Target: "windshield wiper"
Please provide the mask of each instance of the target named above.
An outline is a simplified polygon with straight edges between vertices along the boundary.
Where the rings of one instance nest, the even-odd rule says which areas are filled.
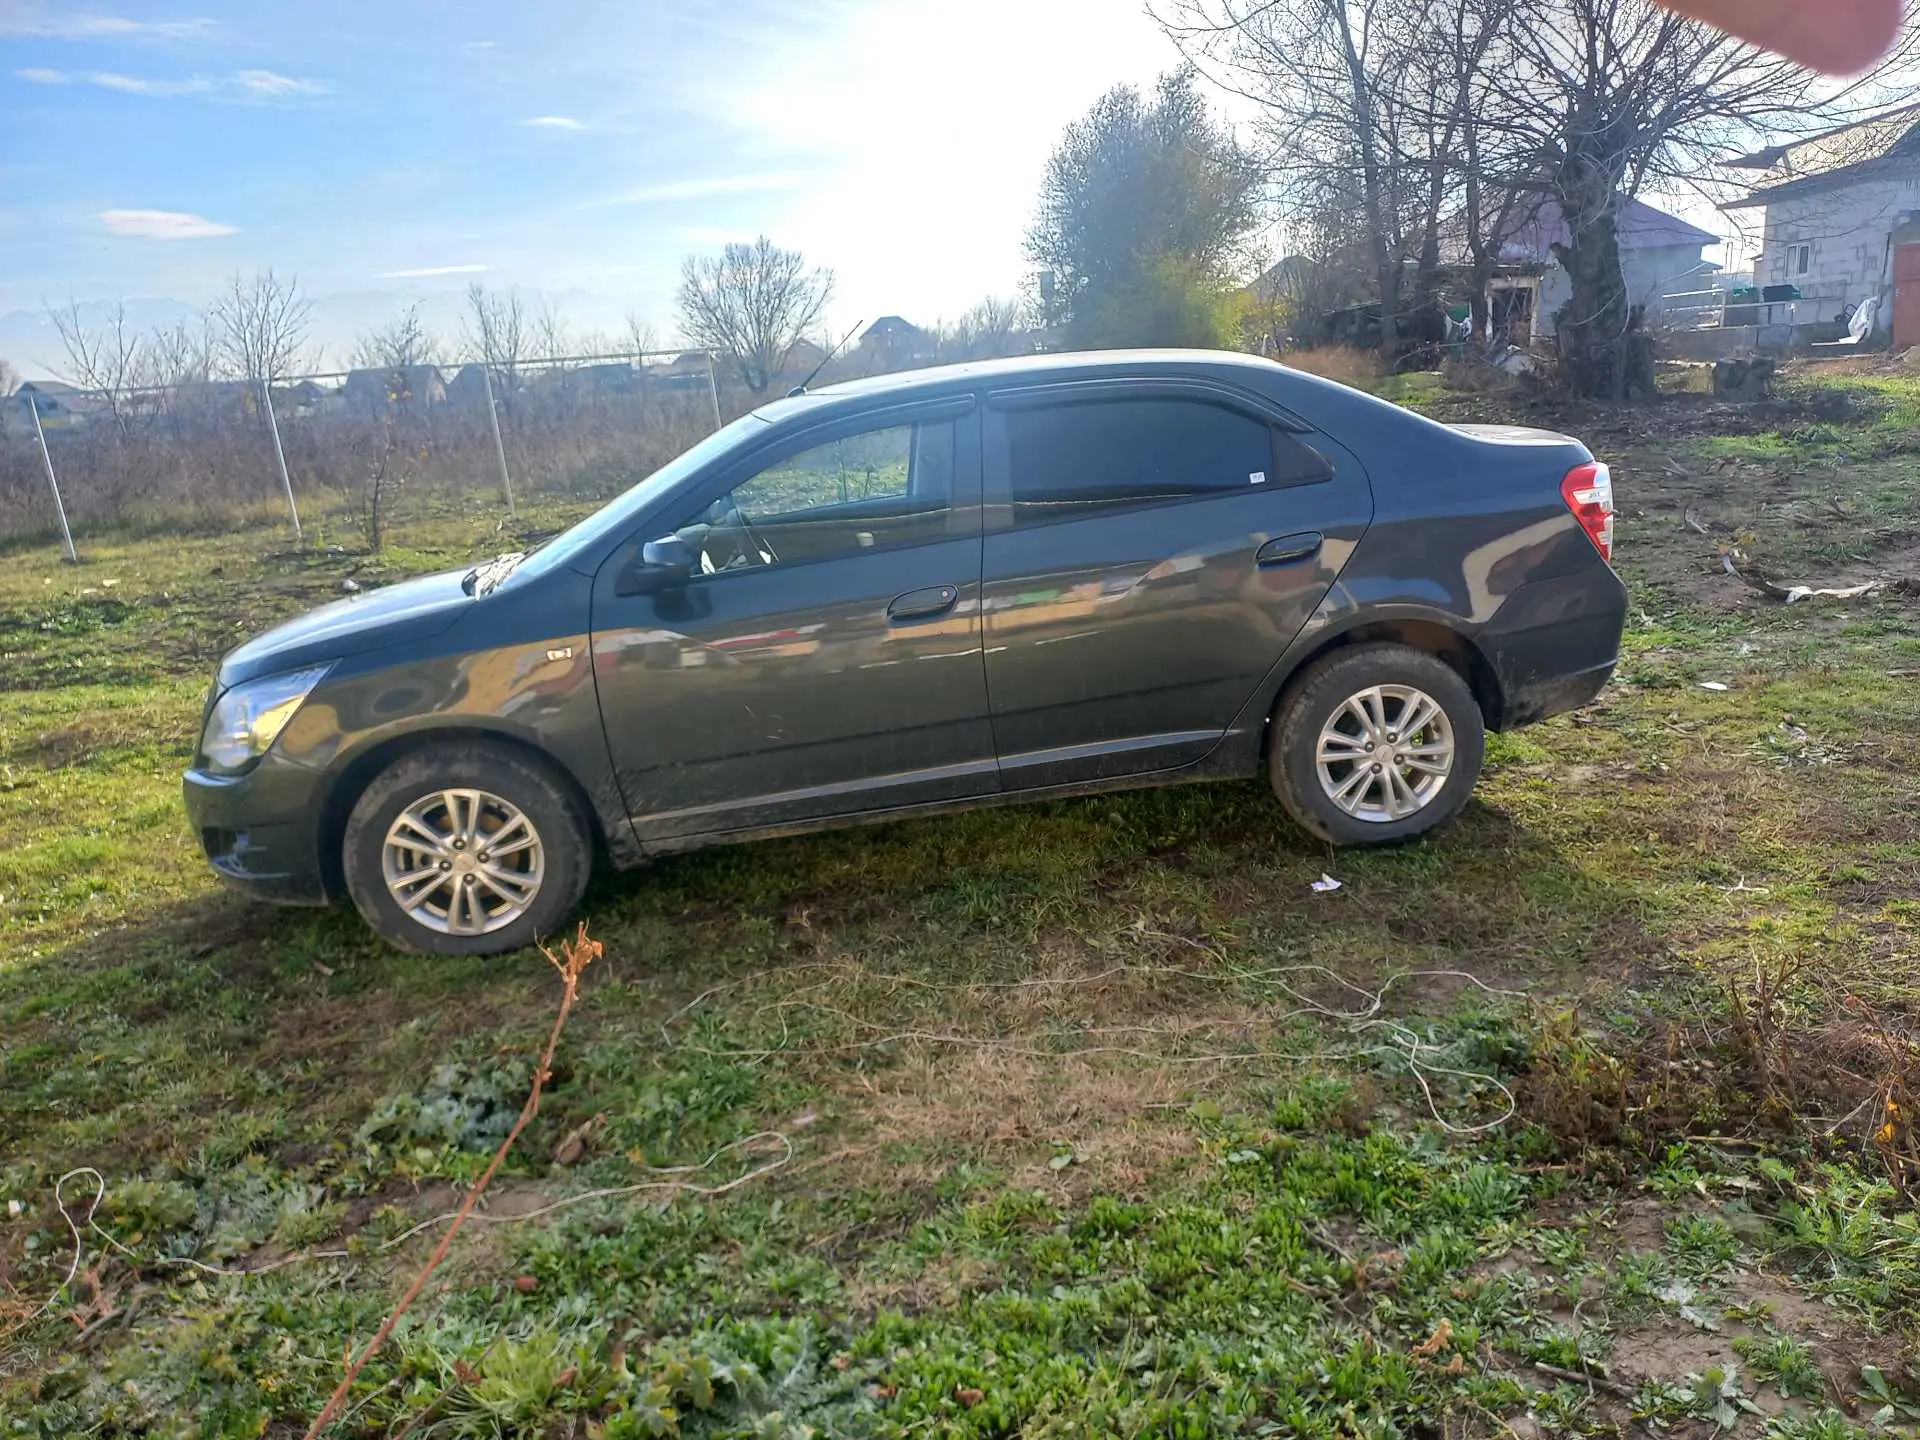
[[[498,556],[475,567],[463,577],[462,588],[466,594],[479,598],[489,593],[507,578],[526,557],[526,552],[516,552]]]

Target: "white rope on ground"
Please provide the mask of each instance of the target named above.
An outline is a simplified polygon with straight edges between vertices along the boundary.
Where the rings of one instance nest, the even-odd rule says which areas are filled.
[[[41,1316],[55,1309],[80,1273],[86,1250],[85,1228],[138,1267],[181,1266],[224,1278],[249,1278],[264,1275],[292,1264],[350,1257],[350,1250],[301,1251],[260,1267],[226,1268],[179,1256],[141,1257],[99,1224],[94,1216],[108,1194],[108,1184],[98,1168],[83,1165],[65,1173],[54,1183],[54,1203],[71,1234],[74,1249],[66,1275],[34,1315]],[[720,1185],[702,1187],[683,1180],[657,1180],[581,1192],[519,1215],[491,1216],[477,1211],[468,1217],[468,1223],[508,1224],[535,1219],[588,1201],[659,1190],[689,1193],[709,1198],[726,1194],[789,1165],[797,1153],[790,1139],[780,1132],[764,1131],[723,1146],[697,1165],[646,1168],[655,1175],[688,1175],[706,1172],[728,1154],[769,1141],[777,1141],[783,1150],[779,1158]],[[83,1214],[76,1220],[63,1191],[66,1184],[80,1176],[90,1177],[95,1187]],[[456,1211],[427,1219],[378,1247],[383,1254],[422,1232],[455,1219]]]
[[[724,1146],[699,1165],[648,1168],[656,1174],[698,1173],[711,1168],[724,1155],[766,1140],[778,1141],[784,1150],[780,1158],[722,1184],[705,1188],[685,1181],[652,1181],[595,1189],[566,1196],[548,1205],[515,1215],[491,1216],[477,1210],[468,1216],[468,1223],[514,1224],[545,1216],[589,1201],[660,1190],[694,1194],[707,1198],[721,1196],[787,1166],[797,1153],[790,1139],[780,1132],[766,1131],[757,1133]],[[425,1230],[456,1218],[452,1212],[427,1219],[379,1246],[384,1253]]]
[[[1434,1121],[1450,1134],[1477,1135],[1499,1128],[1517,1113],[1517,1097],[1497,1076],[1437,1063],[1448,1047],[1423,1040],[1407,1026],[1380,1016],[1389,990],[1409,978],[1449,978],[1464,981],[1495,997],[1524,998],[1524,993],[1494,986],[1468,972],[1448,968],[1392,971],[1377,990],[1369,990],[1322,964],[1306,963],[1250,969],[1232,964],[1219,949],[1188,937],[1135,927],[1132,935],[1198,949],[1226,966],[1225,974],[1164,965],[1123,963],[1083,975],[972,982],[940,982],[907,975],[875,974],[847,961],[814,962],[761,972],[709,988],[666,1019],[659,1028],[673,1046],[671,1027],[717,995],[758,982],[821,969],[833,975],[760,1009],[780,1011],[782,1043],[790,1036],[786,1011],[815,1008],[865,1030],[885,1029],[839,1008],[796,998],[844,976],[876,984],[952,993],[985,990],[1012,991],[1072,987],[1132,974],[1209,981],[1270,981],[1297,1002],[1297,1008],[1266,1018],[1274,1026],[1309,1015],[1352,1027],[1356,1035],[1384,1028],[1390,1044],[1286,1055],[1260,1050],[1181,1055],[1111,1044],[1059,1049],[937,1031],[903,1030],[842,1044],[800,1048],[725,1049],[680,1042],[674,1047],[712,1058],[758,1061],[775,1057],[859,1053],[908,1042],[970,1049],[1054,1061],[1110,1057],[1174,1066],[1353,1061],[1383,1056],[1407,1067]],[[178,1266],[226,1279],[260,1276],[292,1264],[349,1257],[348,1250],[302,1251],[255,1268],[222,1267],[179,1255],[144,1260],[99,1224],[96,1213],[108,1194],[107,1180],[97,1168],[81,1165],[56,1180],[53,1199],[75,1247],[64,1279],[34,1315],[52,1311],[79,1275],[85,1258],[87,1230],[138,1266]],[[721,1185],[703,1186],[674,1178],[582,1191],[525,1213],[509,1216],[469,1215],[473,1223],[507,1224],[537,1219],[590,1201],[664,1190],[714,1199],[787,1167],[796,1156],[794,1143],[781,1132],[763,1131],[723,1146],[697,1165],[646,1168],[650,1174],[665,1176],[703,1174],[731,1153],[773,1141],[781,1147],[780,1157]],[[1506,1107],[1499,1117],[1473,1124],[1457,1124],[1443,1114],[1430,1077],[1477,1081],[1501,1093]],[[1364,1003],[1353,1010],[1334,1008],[1278,977],[1319,975]],[[1120,1026],[1086,1029],[1089,1035],[1135,1034],[1179,1039],[1183,1032],[1172,1027]],[[94,1188],[83,1215],[76,1219],[63,1192],[78,1177],[90,1177]],[[380,1245],[383,1253],[456,1216],[451,1212],[425,1220]]]
[[[1087,975],[973,985],[962,982],[935,982],[909,976],[873,975],[848,962],[814,962],[799,969],[826,968],[861,979],[951,992],[983,988],[1011,989],[1082,984],[1124,973],[1168,975],[1215,981],[1225,978],[1257,979],[1312,974],[1323,976],[1366,1003],[1350,1011],[1334,1008],[1279,979],[1277,986],[1299,1003],[1297,1008],[1268,1018],[1275,1025],[1309,1014],[1350,1026],[1356,1035],[1384,1028],[1392,1044],[1286,1055],[1263,1050],[1174,1055],[1122,1045],[1098,1045],[1059,1049],[971,1035],[921,1030],[899,1030],[837,1044],[795,1048],[785,1043],[791,1034],[785,1014],[791,1009],[810,1009],[833,1015],[858,1030],[885,1031],[885,1027],[832,1005],[788,997],[759,1008],[780,1012],[780,1043],[772,1047],[731,1049],[680,1042],[676,1048],[711,1058],[754,1061],[776,1058],[862,1053],[907,1042],[974,1049],[1023,1058],[1063,1061],[1101,1057],[1132,1059],[1164,1066],[1322,1061],[1347,1062],[1382,1055],[1404,1066],[1419,1088],[1431,1118],[1450,1135],[1477,1135],[1502,1127],[1517,1113],[1518,1102],[1510,1087],[1495,1075],[1445,1065],[1437,1060],[1450,1047],[1426,1041],[1398,1021],[1380,1018],[1388,992],[1397,984],[1412,978],[1451,978],[1465,981],[1491,995],[1524,999],[1524,993],[1495,987],[1468,972],[1448,968],[1392,972],[1377,990],[1369,990],[1326,966],[1310,963],[1235,971],[1229,976],[1158,965],[1122,965]],[[1499,1117],[1471,1124],[1454,1122],[1443,1113],[1431,1081],[1438,1076],[1479,1082],[1501,1094],[1505,1106]],[[791,969],[764,971],[703,993],[669,1020],[682,1018],[712,994],[767,978],[792,974]],[[1176,1038],[1187,1032],[1174,1027],[1135,1026],[1090,1029],[1085,1034],[1137,1034]],[[1138,929],[1136,935],[1192,945],[1225,961],[1216,949],[1187,938]],[[812,984],[794,994],[823,988]]]

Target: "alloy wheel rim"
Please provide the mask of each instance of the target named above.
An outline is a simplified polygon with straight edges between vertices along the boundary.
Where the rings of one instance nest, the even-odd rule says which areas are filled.
[[[1456,749],[1452,726],[1443,708],[1431,696],[1413,686],[1381,685],[1362,690],[1338,706],[1323,727],[1316,743],[1316,770],[1325,795],[1344,813],[1363,822],[1387,824],[1403,821],[1421,812],[1441,793],[1453,771]]]
[[[535,826],[521,810],[499,796],[478,789],[445,789],[421,797],[401,812],[388,829],[382,852],[383,877],[392,900],[410,919],[431,930],[448,935],[475,936],[491,934],[516,922],[535,901],[544,881],[544,848]]]

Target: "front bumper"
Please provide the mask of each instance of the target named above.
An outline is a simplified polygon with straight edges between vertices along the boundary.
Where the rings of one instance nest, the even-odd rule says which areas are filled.
[[[211,866],[224,882],[255,899],[285,904],[324,905],[330,900],[319,856],[319,809],[311,774],[280,761],[270,752],[255,769],[239,777],[214,776],[197,770],[188,770],[183,781],[184,801],[191,826]]]

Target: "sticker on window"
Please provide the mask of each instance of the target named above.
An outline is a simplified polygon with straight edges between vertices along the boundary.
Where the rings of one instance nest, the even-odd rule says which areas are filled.
[[[1266,473],[1262,471],[1250,472],[1249,479],[1250,484],[1255,485],[1260,485],[1266,483],[1267,479]]]

